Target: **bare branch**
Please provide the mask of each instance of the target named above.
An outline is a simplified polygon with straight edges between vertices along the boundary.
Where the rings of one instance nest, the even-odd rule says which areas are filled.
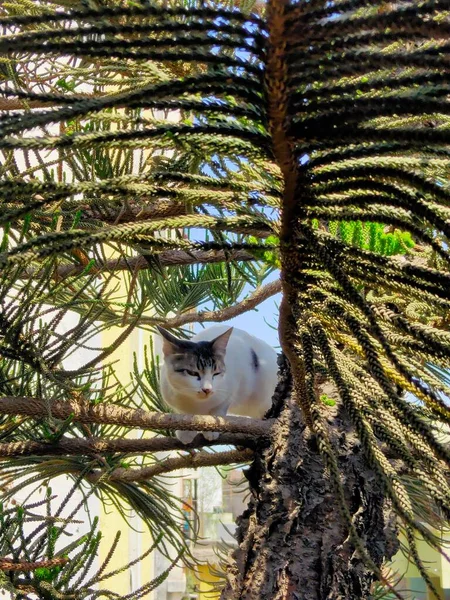
[[[226,321],[235,317],[252,309],[270,297],[281,291],[281,281],[278,280],[267,284],[257,289],[249,296],[239,303],[221,310],[215,311],[202,311],[184,314],[162,322],[164,326],[170,328],[179,327],[187,323],[213,321],[218,322]]]
[[[188,444],[184,444],[176,438],[168,437],[156,437],[149,439],[115,439],[93,438],[61,438],[57,443],[28,440],[24,441],[0,443],[0,457],[26,456],[33,455],[88,455],[102,453],[114,453],[141,454],[161,451],[182,450],[188,450],[217,445],[254,446],[256,437],[244,434],[220,434],[217,439],[211,441],[200,437]]]
[[[235,450],[216,453],[200,452],[179,457],[169,458],[164,460],[157,464],[139,469],[128,469],[122,468],[116,469],[108,475],[108,479],[124,482],[135,482],[144,481],[161,474],[170,472],[184,468],[195,468],[205,466],[216,466],[225,464],[245,462],[251,460],[254,454],[253,450],[249,449],[243,450]],[[90,474],[86,478],[92,483],[96,483],[99,479],[105,475],[103,471],[100,471]]]
[[[204,415],[191,415],[169,414],[126,408],[110,403],[105,403],[94,405],[83,403],[57,401],[51,404],[51,413],[53,417],[64,420],[72,416],[74,420],[83,423],[92,423],[113,424],[144,429],[194,430],[203,431],[220,431],[234,433],[245,433],[257,436],[269,436],[273,421],[230,416],[224,417]],[[41,418],[47,416],[47,405],[43,400],[32,397],[8,397],[0,397],[0,414],[18,414]]]

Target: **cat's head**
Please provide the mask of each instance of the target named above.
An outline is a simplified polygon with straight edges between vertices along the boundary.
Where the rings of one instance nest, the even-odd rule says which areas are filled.
[[[167,378],[171,386],[180,392],[191,397],[196,400],[207,400],[214,397],[214,393],[220,389],[225,372],[225,360],[226,348],[233,328],[229,329],[211,341],[202,341],[196,342],[179,339],[163,328],[158,326],[159,331],[163,338],[163,351]]]

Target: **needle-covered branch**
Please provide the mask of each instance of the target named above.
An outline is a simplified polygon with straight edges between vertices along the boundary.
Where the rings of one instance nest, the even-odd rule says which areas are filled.
[[[126,408],[114,404],[104,403],[96,405],[57,401],[51,404],[51,415],[55,418],[66,420],[71,417],[75,421],[83,423],[113,424],[131,428],[150,429],[218,431],[233,433],[244,433],[257,436],[269,436],[272,424],[272,420],[262,420],[230,416],[224,417],[204,415],[191,415],[169,414]],[[31,397],[1,397],[0,402],[0,414],[24,415],[41,418],[47,416],[47,406],[44,400]]]

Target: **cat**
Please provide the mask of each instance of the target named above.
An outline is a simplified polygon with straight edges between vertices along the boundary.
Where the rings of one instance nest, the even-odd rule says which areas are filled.
[[[214,326],[202,331],[189,340],[179,339],[158,325],[158,329],[163,339],[163,349],[164,361],[161,371],[161,392],[164,399],[177,413],[224,416],[228,413],[261,419],[270,407],[277,380],[277,352],[265,342],[237,328],[224,326]],[[192,442],[199,432],[195,431],[177,431],[176,436],[185,444]],[[203,432],[204,437],[209,440],[215,440],[220,434],[216,432]]]

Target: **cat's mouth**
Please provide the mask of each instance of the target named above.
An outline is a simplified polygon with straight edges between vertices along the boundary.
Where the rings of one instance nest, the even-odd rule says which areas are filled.
[[[205,391],[201,390],[197,392],[197,395],[199,399],[204,400],[209,399],[214,393],[212,390],[208,392],[203,392]]]

